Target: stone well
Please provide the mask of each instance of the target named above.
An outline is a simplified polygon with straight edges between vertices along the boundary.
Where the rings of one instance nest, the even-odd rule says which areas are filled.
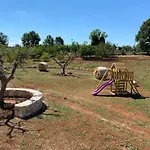
[[[36,90],[23,88],[6,88],[5,96],[10,97],[18,97],[27,98],[28,100],[22,102],[17,104],[15,104],[14,109],[14,113],[15,117],[24,118],[35,114],[42,108],[43,104],[43,102],[42,102],[44,98],[42,93]]]

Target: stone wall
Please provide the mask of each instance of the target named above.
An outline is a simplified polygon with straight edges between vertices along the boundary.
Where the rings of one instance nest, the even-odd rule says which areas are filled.
[[[44,98],[42,93],[36,90],[23,88],[6,88],[5,96],[12,97],[18,97],[29,98],[29,99],[23,102],[16,104],[15,103],[14,112],[16,117],[23,118],[27,117],[31,115],[33,115],[39,111],[42,107],[43,106],[43,102],[42,102]]]

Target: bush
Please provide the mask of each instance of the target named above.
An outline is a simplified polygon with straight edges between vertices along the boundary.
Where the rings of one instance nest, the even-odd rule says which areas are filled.
[[[37,47],[33,47],[29,49],[30,55],[31,58],[34,59],[39,59],[42,55],[44,51],[44,47],[42,46],[35,46]]]
[[[108,58],[114,56],[115,51],[115,47],[109,43],[105,43],[107,44],[100,44],[96,46],[86,45],[84,45],[80,46],[79,53],[80,53],[80,57],[84,59],[95,58],[95,59],[100,58]]]
[[[40,59],[41,61],[48,62],[50,57],[49,54],[50,53],[44,52]]]
[[[87,45],[83,44],[85,45],[80,46],[79,50],[79,54],[82,59],[87,59],[91,57],[95,54],[95,50],[94,47],[95,46]]]

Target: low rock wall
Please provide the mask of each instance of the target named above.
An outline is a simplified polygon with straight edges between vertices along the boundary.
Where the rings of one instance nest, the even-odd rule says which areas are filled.
[[[43,106],[43,102],[42,102],[44,98],[42,93],[36,90],[23,88],[6,88],[5,96],[10,97],[20,97],[27,98],[29,99],[25,101],[17,104],[16,103],[14,109],[15,117],[23,118],[33,115],[39,111],[42,107]]]

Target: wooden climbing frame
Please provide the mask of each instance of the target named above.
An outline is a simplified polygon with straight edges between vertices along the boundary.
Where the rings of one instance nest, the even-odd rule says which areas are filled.
[[[114,81],[112,85],[111,83],[111,92],[114,94],[124,94],[128,92],[128,82],[131,88],[131,93],[133,93],[133,92],[137,94],[139,93],[133,81],[134,77],[134,73],[133,71],[131,72],[126,69],[117,69],[117,68],[113,66],[114,67],[110,69],[110,73],[111,79],[115,80]]]

